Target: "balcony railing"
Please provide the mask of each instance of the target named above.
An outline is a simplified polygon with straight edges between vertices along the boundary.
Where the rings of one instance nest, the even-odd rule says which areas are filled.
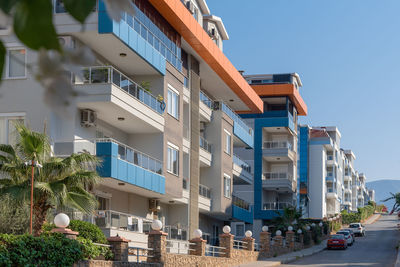
[[[292,144],[290,142],[286,141],[265,141],[263,144],[263,148],[266,149],[287,149],[292,150]]]
[[[243,209],[250,211],[250,205],[251,207],[250,203],[234,195],[232,195],[232,204]]]
[[[167,225],[163,227],[163,231],[167,233],[168,233],[167,239],[178,240],[187,240],[188,238],[188,227],[186,226],[181,226],[179,227],[175,226]]]
[[[95,66],[91,67],[85,68],[82,70],[83,81],[78,76],[73,77],[73,84],[112,84],[116,86],[152,109],[158,113],[163,114],[165,106],[165,103],[159,100],[142,87],[113,67],[109,66]]]
[[[188,190],[188,179],[187,178],[183,178],[182,188],[186,190]]]
[[[336,189],[331,188],[327,188],[327,192],[330,193],[336,193]]]
[[[333,155],[327,155],[326,158],[326,160],[333,160]]]
[[[218,103],[221,103],[221,110],[227,115],[237,124],[242,128],[248,133],[251,135],[253,135],[253,131],[251,127],[250,127],[241,119],[239,115],[235,112],[227,105],[223,102],[221,101]]]
[[[162,162],[142,152],[136,150],[115,140],[111,138],[104,138],[102,139],[97,139],[96,142],[99,143],[114,143],[118,145],[118,158],[121,159],[150,171],[158,174],[162,174],[163,166]]]
[[[239,166],[249,174],[251,174],[251,169],[250,165],[249,165],[237,156],[238,155],[233,154],[233,163]]]
[[[263,210],[282,210],[286,208],[293,207],[292,203],[288,202],[265,202],[267,203],[263,203]]]
[[[199,194],[204,197],[210,199],[211,199],[211,189],[204,185],[200,184],[199,185]]]
[[[287,179],[292,180],[293,175],[291,173],[285,172],[266,172],[264,173],[263,174],[263,180],[278,179]]]
[[[213,108],[213,101],[202,91],[200,91],[200,101],[201,101],[207,106],[211,109]]]
[[[199,144],[201,148],[209,152],[210,154],[211,152],[211,144],[209,144],[207,140],[201,136],[200,136],[199,140]]]

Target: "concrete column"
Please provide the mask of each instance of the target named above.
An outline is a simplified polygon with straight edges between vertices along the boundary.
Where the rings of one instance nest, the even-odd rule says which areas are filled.
[[[249,251],[254,251],[255,247],[255,239],[251,237],[246,237],[241,240],[247,243],[244,244],[245,249]]]
[[[74,239],[74,241],[79,234],[79,232],[72,231],[71,229],[65,228],[54,228],[50,231],[53,233],[60,233],[64,234],[65,237],[69,239]]]
[[[148,247],[152,249],[148,252],[151,257],[147,257],[147,262],[154,263],[160,263],[164,264],[166,260],[166,241],[167,233],[160,231],[153,230],[149,233],[148,238]]]
[[[308,237],[310,241],[310,244],[308,245],[312,246],[313,244],[312,235],[312,231],[310,230],[306,230],[306,233],[305,233]]]
[[[206,240],[204,240],[201,238],[196,238],[189,240],[190,243],[194,243],[192,244],[190,244],[189,247],[191,249],[189,252],[190,255],[203,256],[205,256],[206,244]]]
[[[223,250],[224,254],[221,255],[221,257],[231,258],[233,253],[233,249],[234,235],[233,235],[229,233],[224,233],[219,236],[220,238],[220,246],[224,248]]]
[[[108,241],[111,246],[111,249],[114,255],[114,261],[119,261],[128,262],[129,248],[128,243],[131,241],[129,240],[119,236],[114,236],[116,237],[111,237],[107,238]]]
[[[294,236],[294,232],[292,231],[287,231],[286,234],[286,244],[289,249],[293,250],[294,248],[294,243],[295,241]]]
[[[304,245],[304,238],[303,234],[299,234],[299,242],[303,247]]]
[[[282,248],[283,244],[283,237],[281,236],[275,236],[274,239],[274,247],[277,248]]]
[[[261,232],[260,235],[260,252],[265,253],[269,252],[270,250],[271,233],[267,232]]]

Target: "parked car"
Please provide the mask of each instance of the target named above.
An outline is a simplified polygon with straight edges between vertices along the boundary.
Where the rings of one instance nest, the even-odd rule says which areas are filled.
[[[349,226],[350,230],[351,228],[355,234],[356,235],[361,236],[365,236],[365,227],[360,223],[351,223]]]
[[[330,237],[327,242],[327,249],[337,248],[346,249],[347,249],[347,241],[344,235],[342,234],[335,234],[331,236]]]
[[[336,233],[337,234],[343,234],[345,237],[348,245],[351,246],[353,245],[354,241],[354,240],[350,232],[351,231],[345,230],[341,230]]]
[[[349,228],[346,228],[341,230],[346,230],[350,232],[354,240],[355,243],[355,234],[353,230]]]

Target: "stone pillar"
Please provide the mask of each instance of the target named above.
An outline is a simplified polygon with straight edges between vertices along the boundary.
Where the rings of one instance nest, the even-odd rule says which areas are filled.
[[[221,254],[221,257],[231,258],[232,257],[233,249],[234,235],[233,235],[229,233],[224,233],[219,236],[220,238],[220,247],[224,247],[223,252],[225,254]]]
[[[168,234],[161,231],[152,230],[149,234],[148,237],[148,246],[151,250],[150,249],[148,253],[151,257],[147,257],[147,262],[152,263],[160,263],[164,264],[166,260],[166,238]]]
[[[118,236],[106,238],[111,246],[111,249],[114,255],[114,259],[112,260],[117,261],[128,262],[129,247],[128,244],[130,240],[124,238],[117,235]]]
[[[310,239],[310,244],[308,245],[312,246],[313,245],[312,232],[311,230],[306,230],[306,233],[305,233],[308,237],[309,241]]]
[[[255,247],[255,239],[251,237],[246,237],[241,240],[247,243],[244,244],[245,249],[244,247],[244,249],[250,251],[254,251]]]
[[[206,240],[204,240],[201,238],[195,238],[190,240],[189,239],[189,243],[193,243],[194,244],[190,244],[189,247],[192,250],[189,250],[189,254],[192,255],[201,256],[205,256],[206,244]]]
[[[287,231],[286,233],[286,237],[287,247],[292,250],[294,250],[294,241],[295,243],[294,232],[292,231]]]
[[[54,228],[50,231],[53,233],[60,233],[64,234],[65,237],[69,239],[74,239],[74,241],[79,234],[79,232],[72,231],[71,229],[65,228]]]
[[[269,252],[270,250],[271,233],[267,232],[261,232],[260,235],[260,252],[265,253]]]
[[[275,236],[274,239],[274,247],[277,248],[281,248],[283,245],[283,237],[281,236]]]

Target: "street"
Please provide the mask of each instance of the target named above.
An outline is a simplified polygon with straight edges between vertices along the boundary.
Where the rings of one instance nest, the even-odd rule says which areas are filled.
[[[383,215],[376,223],[370,225],[366,225],[366,237],[356,237],[356,241],[353,246],[349,247],[346,251],[340,250],[325,250],[312,256],[303,258],[289,264],[282,265],[287,267],[302,266],[368,266],[394,266],[397,254],[396,247],[399,241],[400,234],[395,225],[399,222],[396,216]]]

